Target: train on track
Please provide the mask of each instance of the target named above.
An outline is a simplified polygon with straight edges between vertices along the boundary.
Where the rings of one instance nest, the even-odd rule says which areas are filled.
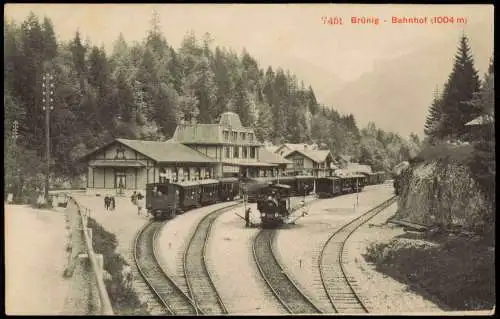
[[[191,209],[209,205],[225,201],[231,201],[240,195],[240,184],[238,178],[225,178],[217,180],[213,179],[184,182],[171,182],[167,179],[162,179],[160,183],[151,183],[146,185],[146,210],[156,219],[166,219],[175,217],[177,214],[181,214]]]
[[[159,183],[151,183],[146,185],[146,210],[156,219],[163,219],[172,218],[191,209],[226,201],[231,201],[245,194],[247,202],[257,202],[259,198],[269,190],[269,186],[273,184],[288,186],[288,196],[307,196],[316,189],[316,193],[321,197],[328,197],[362,190],[365,185],[379,184],[385,182],[385,175],[377,172],[372,174],[351,174],[344,176],[323,177],[305,176],[266,177],[252,178],[240,178],[232,177],[217,179],[208,179],[185,182],[172,182],[162,177]]]
[[[285,220],[290,216],[291,212],[290,202],[291,188],[289,185],[283,184],[271,184],[263,189],[257,201],[257,208],[260,213],[262,227],[275,227],[285,223]]]

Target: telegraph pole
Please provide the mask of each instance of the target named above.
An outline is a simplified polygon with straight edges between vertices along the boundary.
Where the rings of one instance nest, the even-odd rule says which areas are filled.
[[[53,75],[48,72],[43,73],[42,92],[43,96],[42,100],[43,104],[42,108],[45,112],[45,118],[46,156],[46,163],[45,186],[45,198],[48,203],[49,195],[49,186],[50,164],[50,111],[53,110],[53,98],[54,92]]]

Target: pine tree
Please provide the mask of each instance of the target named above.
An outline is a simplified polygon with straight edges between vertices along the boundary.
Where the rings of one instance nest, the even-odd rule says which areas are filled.
[[[80,34],[77,30],[74,40],[73,40],[71,49],[73,57],[73,61],[75,69],[79,77],[80,85],[80,89],[82,93],[86,90],[84,85],[86,70],[85,60],[86,48],[82,44],[80,38]]]
[[[478,115],[478,111],[466,103],[473,98],[473,94],[479,90],[480,84],[478,75],[474,65],[473,59],[468,42],[468,38],[464,35],[460,39],[459,47],[455,59],[453,69],[445,86],[443,97],[442,110],[443,117],[438,136],[442,138],[448,137],[462,139],[467,133],[466,123],[473,119]]]
[[[442,109],[442,99],[439,95],[439,92],[436,86],[434,93],[433,101],[429,109],[429,113],[426,119],[424,131],[426,135],[432,139],[437,136],[437,131],[441,123]]]

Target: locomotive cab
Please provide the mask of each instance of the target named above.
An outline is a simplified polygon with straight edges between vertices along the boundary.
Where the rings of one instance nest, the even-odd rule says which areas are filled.
[[[262,190],[261,196],[257,203],[257,207],[260,213],[261,221],[263,226],[275,226],[283,224],[285,220],[289,215],[291,210],[290,203],[290,185],[272,184]]]
[[[174,185],[167,180],[160,183],[151,183],[146,185],[146,210],[154,217],[152,218],[162,220],[175,217],[178,209],[179,209],[179,195]]]

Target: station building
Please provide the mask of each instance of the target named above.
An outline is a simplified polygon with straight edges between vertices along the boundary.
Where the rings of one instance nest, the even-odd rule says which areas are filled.
[[[178,124],[172,139],[165,141],[153,141],[117,139],[85,155],[80,160],[86,162],[88,167],[86,179],[87,193],[130,193],[134,191],[144,191],[146,183],[159,182],[161,177],[169,179],[174,182],[185,182],[228,177],[266,177],[284,175],[287,170],[287,165],[294,163],[264,149],[262,144],[256,140],[253,129],[242,125],[238,115],[232,112],[226,112],[221,115],[220,123],[214,124],[199,124],[195,122]]]

